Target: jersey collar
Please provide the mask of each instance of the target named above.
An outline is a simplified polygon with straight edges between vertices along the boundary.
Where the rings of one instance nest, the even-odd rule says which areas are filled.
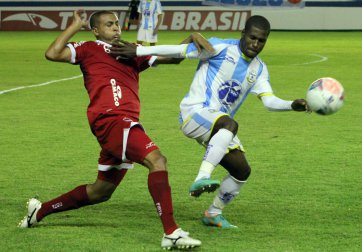
[[[95,42],[101,44],[109,46],[111,46],[111,45],[105,42],[100,40],[96,40]]]
[[[252,62],[252,58],[251,58],[247,56],[242,52],[241,51],[242,58],[245,60],[250,62],[251,60]]]
[[[240,39],[238,45],[239,51],[243,59],[250,62],[252,61],[252,58],[249,57],[244,54],[241,50],[241,43],[240,45],[241,41]]]

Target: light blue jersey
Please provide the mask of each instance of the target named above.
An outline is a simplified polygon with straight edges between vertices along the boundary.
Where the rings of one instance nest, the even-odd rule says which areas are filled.
[[[143,29],[148,30],[154,30],[157,24],[158,20],[158,15],[162,14],[162,8],[161,4],[159,0],[141,0],[138,8],[138,12],[142,15],[141,19],[141,23],[140,25]]]
[[[208,40],[213,46],[215,50],[215,54],[211,55],[203,54],[199,55],[197,49],[193,44],[189,44],[185,53],[185,57],[190,58],[199,58],[200,61],[188,94],[184,97],[180,104],[181,114],[181,123],[187,119],[191,114],[202,108],[207,108],[226,113],[233,117],[250,92],[256,95],[267,94],[272,94],[272,89],[269,82],[269,74],[266,65],[257,57],[251,60],[242,54],[239,44],[241,40],[235,39],[222,39],[212,38]]]

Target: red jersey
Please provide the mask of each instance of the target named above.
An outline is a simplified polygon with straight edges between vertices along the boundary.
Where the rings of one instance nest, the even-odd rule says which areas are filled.
[[[138,120],[140,112],[139,87],[139,73],[149,67],[150,56],[136,58],[128,60],[116,59],[116,57],[109,54],[109,49],[110,45],[102,41],[97,40],[77,43],[72,42],[67,45],[70,49],[72,53],[71,64],[79,64],[83,75],[85,88],[86,88],[90,99],[90,103],[88,107],[87,114],[90,125],[92,126],[95,120],[101,116],[107,114],[119,114],[133,118]]]

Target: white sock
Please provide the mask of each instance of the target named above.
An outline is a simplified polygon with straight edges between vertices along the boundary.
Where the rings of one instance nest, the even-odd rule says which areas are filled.
[[[226,153],[228,149],[228,147],[234,136],[232,132],[226,129],[220,129],[210,140],[205,154],[204,159],[200,167],[198,176],[196,177],[195,181],[204,178],[210,178],[212,172],[222,159]]]
[[[202,179],[209,179],[211,176],[212,171],[215,169],[215,166],[212,164],[206,161],[202,161],[199,171],[199,172],[195,180],[196,181]]]
[[[240,181],[236,179],[230,175],[229,175],[225,177],[220,186],[219,192],[218,193],[215,197],[213,202],[208,209],[207,212],[212,215],[221,214],[224,207],[232,201],[239,193],[241,188],[246,182],[247,181]]]

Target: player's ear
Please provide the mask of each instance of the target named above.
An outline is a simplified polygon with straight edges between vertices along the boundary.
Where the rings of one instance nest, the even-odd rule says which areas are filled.
[[[99,34],[98,29],[97,27],[93,27],[92,29],[92,33],[96,36],[100,35]]]

